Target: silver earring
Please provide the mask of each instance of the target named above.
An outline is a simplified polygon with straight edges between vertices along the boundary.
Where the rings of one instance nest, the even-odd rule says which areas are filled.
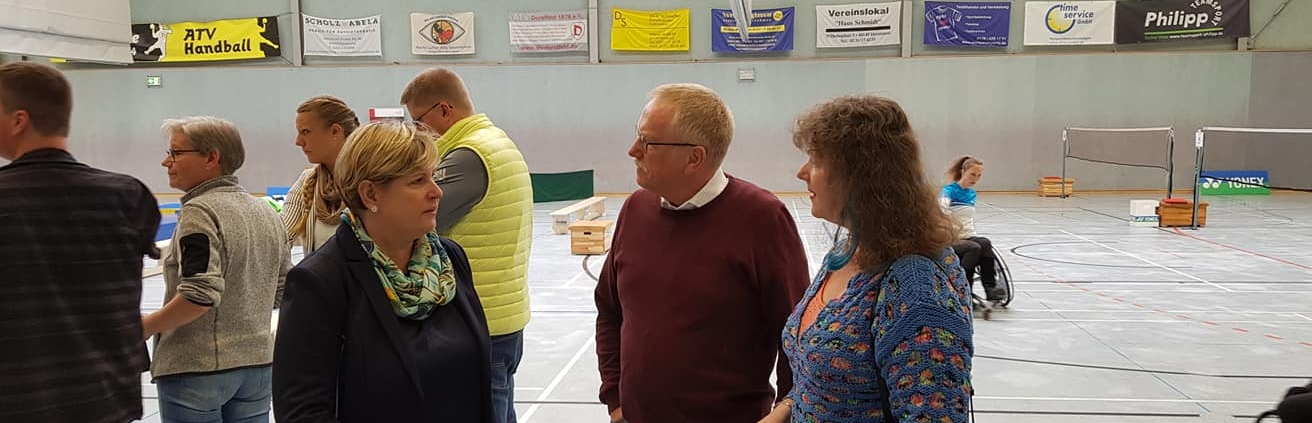
[[[376,206],[372,206],[370,209],[371,212],[377,213],[378,211],[378,207]]]

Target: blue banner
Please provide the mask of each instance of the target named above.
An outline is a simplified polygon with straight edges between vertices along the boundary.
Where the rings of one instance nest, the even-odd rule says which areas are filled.
[[[994,47],[1007,47],[1009,40],[1011,2],[950,2],[926,1],[926,23],[923,44],[938,46]]]
[[[793,50],[794,32],[794,7],[773,9],[753,9],[747,37],[744,41],[737,27],[737,22],[730,9],[711,9],[712,22],[711,35],[712,51],[732,53],[745,52],[773,52]]]

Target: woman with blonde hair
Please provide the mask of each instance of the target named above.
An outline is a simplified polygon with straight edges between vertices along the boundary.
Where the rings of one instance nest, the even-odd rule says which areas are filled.
[[[788,319],[782,334],[782,348],[790,362],[794,387],[763,421],[773,422],[883,423],[902,422],[966,422],[971,387],[972,325],[968,285],[950,245],[956,237],[953,221],[939,209],[933,189],[924,176],[917,142],[906,114],[896,102],[882,97],[868,95],[842,97],[819,105],[798,117],[793,143],[809,156],[797,173],[811,195],[811,213],[842,228],[812,283]]]
[[[360,125],[357,116],[343,100],[330,95],[319,95],[306,100],[298,106],[295,120],[297,133],[296,142],[312,165],[303,172],[288,192],[281,214],[290,239],[301,242],[306,255],[316,250],[334,233],[339,223],[339,214],[345,206],[333,177],[337,157],[346,139]]]
[[[273,377],[273,406],[277,422],[439,422],[492,423],[491,376],[487,322],[473,283],[467,256],[458,243],[436,235],[436,216],[442,192],[432,178],[440,160],[433,136],[409,123],[386,121],[367,124],[352,134],[340,154],[334,176],[347,206],[334,237],[288,272],[274,354]]]

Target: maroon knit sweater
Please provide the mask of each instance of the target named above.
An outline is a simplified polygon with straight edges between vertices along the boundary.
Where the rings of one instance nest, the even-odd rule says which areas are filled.
[[[632,194],[621,209],[609,255],[606,260],[594,295],[598,309],[596,336],[601,384],[600,399],[612,410],[622,407],[624,417],[631,423],[753,423],[768,413],[773,403],[791,390],[792,378],[786,359],[779,351],[781,332],[786,320],[809,284],[807,261],[795,222],[784,204],[772,194],[748,182],[731,177],[725,192],[699,209],[676,211],[661,208],[659,196],[643,189]],[[771,370],[777,370],[778,393],[770,385]]]

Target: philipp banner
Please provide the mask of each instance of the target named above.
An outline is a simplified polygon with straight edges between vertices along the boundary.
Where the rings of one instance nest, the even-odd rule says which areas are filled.
[[[1135,43],[1149,41],[1193,39],[1235,38],[1250,36],[1250,0],[1152,0],[1148,1],[1118,1],[1117,5],[1116,42],[1121,43]]]

